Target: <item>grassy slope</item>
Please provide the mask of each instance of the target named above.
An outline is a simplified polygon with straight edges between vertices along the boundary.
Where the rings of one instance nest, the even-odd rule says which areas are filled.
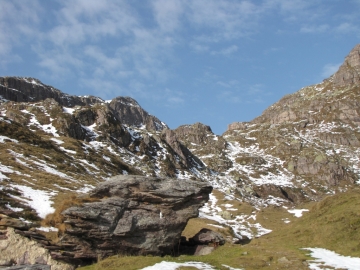
[[[320,247],[329,249],[341,254],[360,257],[360,210],[360,192],[357,188],[349,192],[330,196],[318,203],[307,204],[302,207],[310,209],[309,213],[304,213],[303,218],[295,218],[282,207],[268,207],[257,214],[257,221],[267,228],[273,229],[272,233],[253,240],[248,245],[235,245],[227,244],[214,251],[210,256],[191,256],[169,257],[162,258],[158,257],[142,257],[120,256],[108,258],[94,265],[80,268],[84,270],[111,269],[139,269],[163,260],[180,262],[191,261],[200,261],[208,263],[220,269],[227,269],[223,264],[238,268],[253,269],[297,269],[308,269],[305,261],[310,258],[299,248],[312,247]],[[209,221],[198,219],[190,220],[185,232],[190,232],[208,226]],[[284,217],[292,221],[288,225],[283,222]]]

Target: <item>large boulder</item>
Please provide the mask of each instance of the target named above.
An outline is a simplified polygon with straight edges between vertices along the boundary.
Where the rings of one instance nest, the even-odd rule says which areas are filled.
[[[79,263],[79,261],[90,261],[116,254],[148,254],[159,255],[172,254],[179,243],[181,234],[189,219],[198,216],[198,210],[209,198],[212,187],[207,183],[189,180],[179,180],[175,179],[139,176],[121,175],[102,183],[89,194],[96,202],[87,203],[69,208],[62,213],[65,218],[66,230],[57,249],[51,253],[54,258]]]

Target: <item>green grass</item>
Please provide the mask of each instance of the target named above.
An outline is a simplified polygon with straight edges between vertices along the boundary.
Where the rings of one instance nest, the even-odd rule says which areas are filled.
[[[243,268],[248,270],[255,269],[308,269],[306,261],[310,259],[308,252],[300,249],[307,247],[317,247],[329,249],[343,255],[360,257],[360,192],[357,188],[348,192],[330,196],[317,203],[309,203],[296,207],[310,209],[309,213],[304,211],[303,217],[297,218],[281,207],[268,207],[258,212],[256,221],[266,228],[273,229],[272,233],[253,240],[248,245],[235,245],[228,243],[218,248],[210,255],[198,256],[160,257],[125,256],[113,256],[93,265],[79,268],[83,270],[140,269],[164,260],[178,262],[197,261],[210,264],[219,269],[228,269],[223,264],[236,268]],[[226,234],[226,230],[216,228],[209,225],[211,221],[198,218],[190,220],[183,233],[185,237],[190,237],[204,227]],[[239,203],[236,207],[242,208],[246,212],[250,212],[253,207]],[[284,223],[283,218],[290,220],[289,224]],[[219,204],[226,202],[219,199]],[[192,269],[183,267],[182,269]]]

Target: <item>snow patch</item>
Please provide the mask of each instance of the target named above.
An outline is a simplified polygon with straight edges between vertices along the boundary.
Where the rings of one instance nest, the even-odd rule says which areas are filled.
[[[22,192],[23,193],[23,197],[19,197],[13,196],[20,200],[26,203],[38,213],[39,217],[44,218],[45,218],[47,214],[53,213],[56,210],[51,206],[52,204],[51,197],[57,194],[53,191],[51,192],[47,192],[43,190],[39,190],[33,189],[27,186],[16,185],[14,184],[13,183],[12,187],[16,188]]]
[[[360,270],[360,258],[345,256],[340,255],[332,251],[321,248],[304,248],[304,250],[310,250],[312,258],[313,257],[317,259],[313,260],[309,260],[309,265],[310,269],[317,270],[329,269],[333,269],[333,267],[338,268],[352,270]],[[326,265],[332,268],[325,268]]]
[[[63,112],[69,114],[74,114],[72,113],[76,110],[73,108],[71,108],[63,107]]]
[[[304,211],[305,212],[310,211],[307,209],[291,209],[293,210],[288,210],[289,213],[294,214],[294,216],[300,218],[298,217],[302,217]]]
[[[13,142],[18,143],[18,140],[14,139],[12,139],[6,136],[1,136],[0,134],[0,143],[6,143],[5,139],[6,140]]]
[[[64,141],[57,139],[53,138],[49,139],[51,140],[58,144],[63,144],[64,142]]]

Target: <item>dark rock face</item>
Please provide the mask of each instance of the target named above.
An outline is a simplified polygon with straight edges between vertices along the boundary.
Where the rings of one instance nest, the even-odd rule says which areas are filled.
[[[57,101],[60,105],[68,107],[72,107],[78,105],[82,106],[99,103],[104,101],[99,98],[92,96],[81,97],[69,95],[64,93],[59,90],[47,85],[45,85],[40,81],[36,79],[32,78],[10,77],[0,77],[0,95],[5,99],[17,102],[36,102],[51,98]]]
[[[183,166],[190,167],[194,166],[200,168],[198,169],[202,169],[205,167],[203,163],[195,156],[190,152],[188,148],[183,145],[178,139],[178,138],[175,131],[168,129],[164,129],[161,134],[161,138],[168,144],[174,153],[180,157],[181,162]]]
[[[181,234],[189,219],[198,216],[198,209],[208,200],[212,187],[205,183],[188,180],[164,179],[154,177],[134,176],[123,175],[114,177],[100,185],[90,193],[90,197],[100,199],[98,201],[67,209],[63,213],[67,227],[59,245],[58,251],[52,251],[53,258],[72,262],[96,260],[99,256],[104,257],[116,254],[150,254],[157,255],[172,254],[179,243]]]
[[[135,127],[145,126],[147,130],[160,131],[168,128],[166,124],[162,122],[156,117],[149,114],[144,110],[141,107],[135,100],[129,97],[117,97],[110,102],[109,107],[113,110],[114,114],[123,124],[137,126]]]
[[[197,123],[190,125],[183,125],[179,127],[172,131],[174,135],[180,143],[190,149],[193,154],[199,157],[199,156],[208,155],[209,157],[198,162],[204,161],[210,169],[217,171],[223,171],[231,166],[231,161],[227,159],[224,155],[224,151],[227,147],[227,143],[225,139],[221,136],[216,136],[212,131],[210,127],[201,123]]]

